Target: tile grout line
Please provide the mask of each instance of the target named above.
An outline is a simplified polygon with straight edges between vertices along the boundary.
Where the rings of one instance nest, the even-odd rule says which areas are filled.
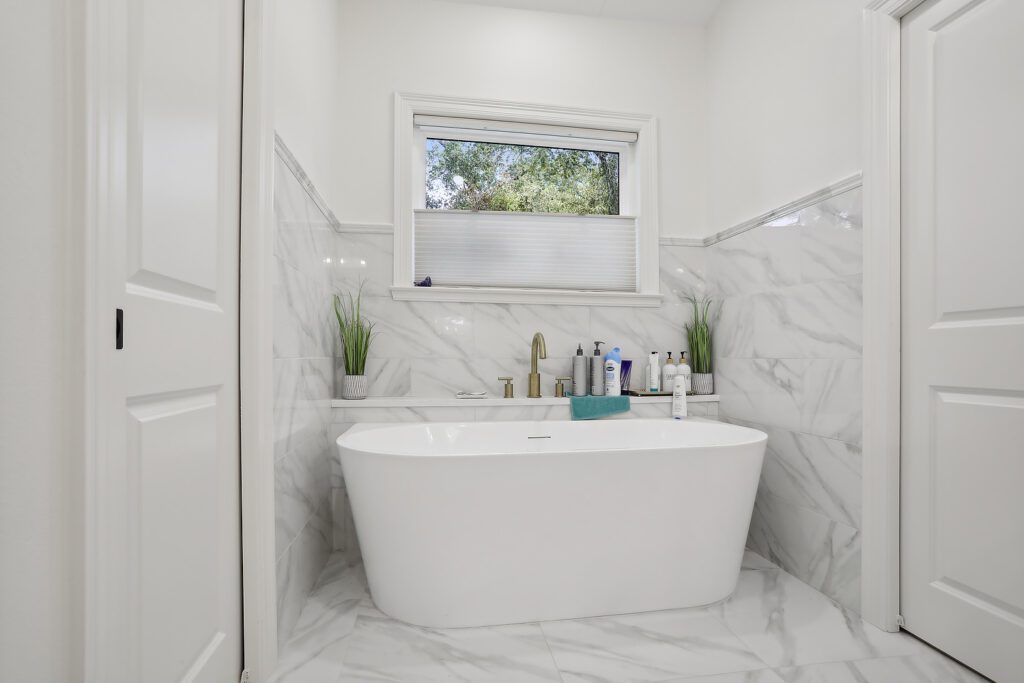
[[[535,622],[547,649],[555,670],[561,682],[564,683],[565,680],[561,669],[555,657],[546,633],[543,628],[543,622]]]

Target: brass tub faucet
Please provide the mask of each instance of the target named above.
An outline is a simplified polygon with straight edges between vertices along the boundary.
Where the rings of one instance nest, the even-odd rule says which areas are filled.
[[[531,370],[529,376],[529,383],[528,398],[540,398],[540,374],[538,370],[538,358],[542,359],[546,359],[546,345],[544,337],[540,332],[536,332],[533,338],[531,346]]]

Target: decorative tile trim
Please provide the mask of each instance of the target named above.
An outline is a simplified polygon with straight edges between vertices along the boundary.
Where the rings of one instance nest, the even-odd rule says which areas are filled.
[[[336,232],[346,234],[394,234],[393,224],[387,223],[370,223],[348,222],[342,223],[338,222],[332,226]]]
[[[338,230],[341,224],[318,191],[298,161],[279,135],[275,131],[275,151],[287,168],[293,173],[300,184],[314,203],[327,219],[332,228]]]
[[[701,247],[705,246],[705,239],[701,238],[679,237],[665,236],[659,238],[659,246],[671,246],[694,247]]]
[[[800,210],[807,208],[827,199],[837,196],[862,185],[862,174],[858,173],[839,181],[751,219],[704,238],[668,236],[660,236],[658,242],[659,246],[694,247],[708,247]],[[358,234],[393,234],[394,230],[393,224],[385,223],[341,222],[337,220],[304,172],[280,138],[276,136],[277,150],[286,164],[291,168],[312,198],[328,217],[334,230],[339,233]]]
[[[837,196],[862,185],[862,174],[858,172],[833,184],[797,199],[754,218],[719,232],[703,240],[703,246],[707,247],[763,225],[777,219],[814,205],[824,200]]]

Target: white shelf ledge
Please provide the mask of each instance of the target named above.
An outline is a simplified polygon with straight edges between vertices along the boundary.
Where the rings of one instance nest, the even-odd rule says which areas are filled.
[[[331,407],[350,409],[366,408],[417,407],[514,407],[568,405],[569,397],[514,398],[510,399],[494,397],[479,399],[459,399],[452,397],[371,397],[361,400],[350,400],[334,399]],[[644,397],[630,397],[632,403],[670,403],[672,396],[646,396]],[[719,395],[692,395],[687,397],[688,403],[698,403],[719,402]]]

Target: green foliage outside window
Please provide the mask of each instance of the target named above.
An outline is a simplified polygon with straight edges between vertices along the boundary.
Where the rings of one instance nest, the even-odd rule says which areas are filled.
[[[619,215],[619,153],[534,146],[427,139],[426,207],[430,209],[450,209],[603,215]]]

